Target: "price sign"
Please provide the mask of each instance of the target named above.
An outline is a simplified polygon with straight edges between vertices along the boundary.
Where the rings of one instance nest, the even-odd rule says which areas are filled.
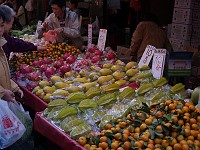
[[[88,24],[88,47],[89,49],[92,45],[92,24]]]
[[[162,77],[165,63],[166,51],[166,49],[156,49],[154,53],[152,67],[152,71],[154,78],[158,79]]]
[[[100,29],[98,40],[98,44],[97,45],[98,49],[103,51],[105,47],[106,38],[107,34],[107,30],[105,29]]]
[[[154,52],[156,49],[154,46],[148,45],[147,46],[142,56],[142,57],[139,62],[138,66],[140,67],[144,65],[147,65],[148,66],[153,56]]]

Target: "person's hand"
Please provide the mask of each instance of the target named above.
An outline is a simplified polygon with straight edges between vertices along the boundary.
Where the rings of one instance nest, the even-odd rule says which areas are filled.
[[[61,27],[62,28],[58,28],[54,29],[54,32],[58,34],[62,32],[63,32],[64,29]]]
[[[15,99],[15,95],[12,91],[8,90],[5,90],[4,93],[4,97],[3,95],[2,99],[8,101],[9,102],[13,102]]]
[[[40,52],[46,49],[44,48],[46,47],[41,46],[37,46],[37,51]]]
[[[42,26],[42,30],[46,30],[48,26],[48,23],[47,22],[43,22]]]
[[[20,89],[17,91],[17,95],[18,93],[21,98],[25,95],[24,94],[23,91]]]

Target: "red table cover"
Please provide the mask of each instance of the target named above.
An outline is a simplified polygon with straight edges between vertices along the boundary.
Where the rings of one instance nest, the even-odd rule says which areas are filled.
[[[23,101],[22,102],[26,105],[30,107],[36,111],[37,112],[43,111],[46,107],[47,109],[47,103],[45,102],[37,96],[24,87],[19,85],[18,83],[18,85],[22,90],[24,93]]]
[[[61,148],[64,150],[86,150],[81,146],[74,140],[64,132],[59,129],[55,126],[50,123],[47,119],[43,117],[41,112],[37,112],[35,116],[34,123],[34,129],[38,132],[42,134],[42,135],[46,137],[50,140],[54,142],[56,144]]]

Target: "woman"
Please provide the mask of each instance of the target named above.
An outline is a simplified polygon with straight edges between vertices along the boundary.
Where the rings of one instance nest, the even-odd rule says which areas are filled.
[[[0,9],[0,71],[0,98],[4,100],[9,102],[10,101],[14,101],[15,99],[15,92],[21,94],[19,95],[23,96],[23,93],[15,82],[10,79],[10,75],[8,62],[7,61],[6,56],[2,48],[2,47],[6,42],[6,40],[1,36],[3,36],[5,24],[4,25],[5,18],[4,13],[2,9]]]
[[[17,38],[12,37],[8,34],[12,26],[14,19],[15,13],[11,7],[5,5],[1,5],[0,8],[5,14],[5,30],[3,36],[7,41],[7,42],[3,47],[4,50],[6,54],[7,58],[9,58],[11,52],[18,52],[35,51],[41,51],[45,49],[42,47],[38,47],[33,44],[34,43],[27,42]]]

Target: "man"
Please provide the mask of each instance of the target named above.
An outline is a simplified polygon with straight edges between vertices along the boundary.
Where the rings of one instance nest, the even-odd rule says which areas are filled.
[[[66,0],[50,0],[50,3],[53,13],[52,13],[47,17],[42,25],[42,27],[38,28],[37,32],[38,32],[39,37],[42,37],[43,33],[49,31],[47,30],[52,30],[58,35],[57,40],[59,42],[68,41],[69,44],[72,44],[70,43],[71,41],[73,45],[82,50],[82,47],[83,43],[81,39],[80,30],[80,23],[78,17],[78,15],[74,12],[73,12],[68,9],[66,9]]]

